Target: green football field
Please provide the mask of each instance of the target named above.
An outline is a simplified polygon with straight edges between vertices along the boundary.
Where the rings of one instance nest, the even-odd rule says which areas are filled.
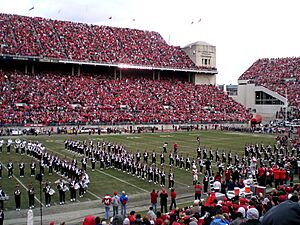
[[[275,136],[270,135],[227,132],[215,131],[197,131],[199,132],[155,133],[103,135],[63,135],[41,136],[33,136],[11,137],[13,139],[23,139],[42,142],[50,154],[56,154],[61,158],[71,161],[75,156],[80,166],[81,157],[71,152],[64,149],[64,140],[69,139],[83,140],[106,141],[124,145],[130,151],[135,152],[138,150],[142,153],[146,150],[151,154],[152,150],[160,153],[164,142],[168,142],[168,151],[171,151],[174,143],[178,144],[179,153],[184,155],[189,154],[190,158],[196,157],[196,151],[198,144],[196,140],[197,136],[200,136],[201,146],[206,146],[207,149],[212,148],[214,152],[218,148],[220,153],[223,149],[227,152],[231,150],[234,157],[235,152],[243,154],[245,144],[263,143],[266,145],[275,143]],[[91,182],[89,186],[88,191],[83,198],[78,198],[77,192],[77,201],[87,201],[99,199],[107,193],[112,195],[114,191],[120,192],[124,190],[129,194],[149,193],[153,189],[161,189],[160,186],[116,170],[117,169],[108,169],[100,170],[100,166],[97,162],[96,170],[91,172],[90,161],[89,162],[87,170]],[[8,179],[6,168],[3,168],[3,175],[0,183],[5,193],[10,196],[10,200],[5,202],[4,206],[6,210],[15,210],[15,205],[13,195],[16,183],[20,183],[22,193],[21,198],[21,209],[28,208],[28,198],[26,189],[31,181],[36,191],[36,207],[40,201],[39,188],[39,182],[35,178],[30,176],[29,164],[33,159],[25,155],[16,154],[13,147],[9,156],[6,152],[6,148],[3,146],[3,152],[0,154],[2,166],[6,166],[9,159],[13,160],[14,166],[14,178]],[[191,172],[174,168],[175,180],[175,188],[179,194],[185,192],[189,192],[193,193]],[[46,168],[44,180],[50,181],[55,191],[57,186],[53,183],[61,177],[56,174],[49,176]],[[25,161],[25,177],[21,178],[19,176],[18,164],[21,160]],[[52,199],[52,204],[59,204],[58,193],[55,193]],[[166,175],[168,175],[169,167],[168,159],[166,159],[165,167]],[[67,204],[72,204],[69,200],[69,192],[66,195]],[[159,153],[157,159],[159,163]],[[39,167],[37,162],[37,172]],[[9,137],[3,137],[4,140]],[[166,185],[169,180],[166,179]]]

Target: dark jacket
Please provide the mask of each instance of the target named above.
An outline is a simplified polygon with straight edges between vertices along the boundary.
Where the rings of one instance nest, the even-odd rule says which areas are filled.
[[[300,218],[300,205],[299,203],[288,200],[287,200],[272,208],[267,212],[263,218],[262,223],[262,225],[288,225],[299,224]]]

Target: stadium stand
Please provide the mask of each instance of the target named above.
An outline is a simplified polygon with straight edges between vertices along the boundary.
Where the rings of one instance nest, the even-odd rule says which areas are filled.
[[[79,76],[72,76],[67,74],[51,73],[45,73],[30,75],[17,72],[1,72],[1,93],[0,118],[1,124],[18,124],[35,123],[49,125],[49,124],[86,123],[95,124],[99,123],[124,122],[147,123],[204,122],[229,121],[236,121],[241,122],[246,121],[251,117],[244,107],[234,101],[214,86],[202,85],[197,86],[187,82],[172,80],[157,80],[125,78],[117,80],[111,79],[105,79],[101,76],[92,76],[89,74]]]
[[[300,104],[300,58],[274,58],[270,59],[260,59],[256,61],[253,65],[240,76],[239,80],[249,80],[257,85],[261,85],[284,96],[287,94],[289,105],[295,107],[299,112]]]
[[[50,125],[63,124],[136,123],[145,123],[220,122],[224,121],[241,122],[248,121],[251,117],[244,107],[231,99],[215,86],[201,85],[195,85],[187,81],[188,73],[180,74],[177,70],[184,71],[216,70],[215,68],[197,67],[180,47],[171,46],[167,44],[160,34],[156,32],[125,28],[120,28],[46,19],[37,17],[34,18],[7,14],[0,14],[0,56],[2,61],[0,73],[1,84],[0,89],[0,124],[4,125],[19,124],[17,125],[34,124]],[[116,70],[105,71],[112,65],[116,68],[123,65],[140,66],[144,68],[160,68],[159,72],[144,73],[138,70],[116,77]],[[101,68],[96,72],[83,69],[75,75],[74,68],[67,67],[64,62],[73,60],[75,64],[95,62]],[[63,63],[53,65],[40,63],[39,59],[64,60]],[[169,76],[160,76],[160,72],[167,68],[174,70],[169,72]],[[37,69],[28,70],[26,66],[37,65]],[[60,67],[59,71],[49,70],[53,67]],[[16,65],[25,66],[25,71]]]
[[[171,68],[197,70],[203,68],[211,70],[216,68],[202,67],[197,67],[187,55],[178,47],[168,45],[159,33],[134,29],[92,25],[88,24],[46,19],[38,17],[34,18],[22,16],[5,14],[0,14],[0,29],[1,43],[0,54],[7,55],[29,56],[41,58],[60,59],[75,61],[94,62],[106,64],[120,64],[157,67],[162,68]]]

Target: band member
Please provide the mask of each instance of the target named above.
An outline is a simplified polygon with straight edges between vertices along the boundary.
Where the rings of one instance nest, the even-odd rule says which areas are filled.
[[[0,186],[0,210],[4,210],[4,206],[5,194],[2,188],[1,183]]]
[[[158,184],[159,182],[159,169],[156,167],[154,170],[154,184]]]
[[[156,153],[153,149],[152,156],[152,164],[156,164]]]
[[[200,136],[197,136],[197,141],[199,147],[200,145]]]
[[[15,200],[16,211],[20,211],[21,201],[21,192],[19,188],[19,183],[18,185],[17,183],[16,188],[14,192],[14,196]]]
[[[144,156],[144,163],[146,163],[147,165],[148,161],[148,157],[149,157],[147,150],[144,152],[143,158]]]
[[[167,147],[168,143],[166,141],[163,145],[163,153],[167,153]]]
[[[189,157],[187,154],[186,160],[186,164],[185,162],[186,166],[185,168],[187,172],[190,168],[191,162]]]
[[[85,185],[83,180],[82,178],[79,182],[79,197],[82,198],[84,194],[84,189]]]
[[[87,164],[87,160],[84,156],[81,161],[82,165],[82,169],[86,171]]]
[[[70,196],[70,200],[71,202],[75,202],[76,200],[76,191],[79,187],[79,186],[74,179],[69,182]]]
[[[4,141],[2,140],[0,140],[0,153],[2,153],[3,148],[2,148]]]
[[[50,159],[48,163],[48,171],[49,175],[52,175],[53,173],[53,159]]]
[[[91,160],[92,170],[93,172],[95,170],[96,164],[96,160],[94,156],[93,156]]]
[[[32,161],[30,165],[31,176],[33,176],[31,177],[35,176],[36,166],[35,162]]]
[[[168,175],[169,179],[169,189],[173,188],[174,186],[174,174],[172,170],[172,168],[169,173],[169,177]]]
[[[193,185],[195,185],[198,181],[198,173],[197,166],[195,165],[193,165],[192,173],[193,175]]]
[[[45,167],[46,166],[43,159],[41,159],[40,164],[40,172],[43,176],[44,175]]]
[[[35,203],[34,198],[35,194],[34,189],[31,183],[30,182],[28,189],[29,206],[30,209],[34,208]]]
[[[2,173],[3,167],[0,161],[0,179],[2,179]]]
[[[62,177],[59,181],[58,186],[57,184],[57,188],[59,192],[59,199],[60,203],[58,204],[63,205],[65,202],[65,184],[63,180],[62,181]]]
[[[6,149],[7,147],[7,154],[10,154],[11,150],[11,147],[12,141],[10,138],[7,142]]]
[[[176,154],[175,159],[175,166],[178,168],[180,164],[180,158],[178,154]]]
[[[49,192],[51,191],[53,192],[51,188],[51,187],[48,182],[46,182],[44,188],[43,187],[43,191],[45,194],[45,205],[46,207],[50,207],[51,203],[51,195],[49,194],[53,194]]]
[[[170,166],[174,166],[174,158],[173,153],[170,153],[169,158],[169,164]]]
[[[165,186],[165,179],[166,175],[164,169],[162,169],[160,173],[161,180],[160,185],[161,186]]]
[[[208,191],[209,178],[209,174],[207,170],[205,173],[205,175],[203,179],[204,190],[204,194],[205,193],[209,192]]]
[[[21,152],[22,156],[23,154],[24,156],[25,152],[26,141],[22,141],[20,144]]]
[[[8,173],[8,178],[12,178],[13,174],[13,164],[10,159],[7,165]]]
[[[0,225],[3,225],[4,217],[4,213],[2,209],[0,209]]]
[[[19,164],[19,171],[20,177],[24,177],[25,171],[25,165],[23,161],[22,160]]]
[[[160,162],[161,166],[163,166],[165,162],[164,153],[165,152],[161,152],[160,157]]]

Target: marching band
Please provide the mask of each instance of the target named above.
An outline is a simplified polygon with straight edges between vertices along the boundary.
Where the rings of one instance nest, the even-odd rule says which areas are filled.
[[[82,169],[78,167],[75,157],[70,163],[68,160],[59,158],[57,155],[53,155],[47,152],[46,148],[40,142],[29,142],[18,139],[14,142],[10,139],[6,143],[7,152],[9,155],[11,146],[13,146],[17,154],[25,154],[32,158],[29,167],[31,177],[35,177],[37,168],[35,160],[39,161],[40,172],[44,175],[48,167],[48,174],[51,175],[54,171],[61,176],[60,180],[56,182],[59,196],[60,203],[61,205],[65,204],[66,198],[66,192],[70,192],[70,202],[76,202],[76,193],[78,190],[79,197],[83,197],[87,190],[90,182],[88,174]],[[51,207],[51,197],[56,193],[50,182],[46,181],[44,184],[43,190],[45,197],[45,207]],[[34,201],[35,197],[35,190],[31,182],[28,186],[27,190],[29,202],[29,208],[32,209],[35,205]],[[18,183],[13,194],[15,199],[16,211],[20,211],[21,205],[21,191]],[[14,163],[9,159],[7,164],[8,178],[12,178],[14,175]],[[3,210],[3,205],[9,198],[4,192],[0,185],[0,206]],[[20,160],[18,165],[19,169],[19,176],[24,178],[26,166],[23,160]],[[1,151],[4,149],[2,147],[5,142],[0,139]],[[0,180],[2,177],[2,165],[0,162]],[[87,159],[84,159],[83,164],[87,165]]]

